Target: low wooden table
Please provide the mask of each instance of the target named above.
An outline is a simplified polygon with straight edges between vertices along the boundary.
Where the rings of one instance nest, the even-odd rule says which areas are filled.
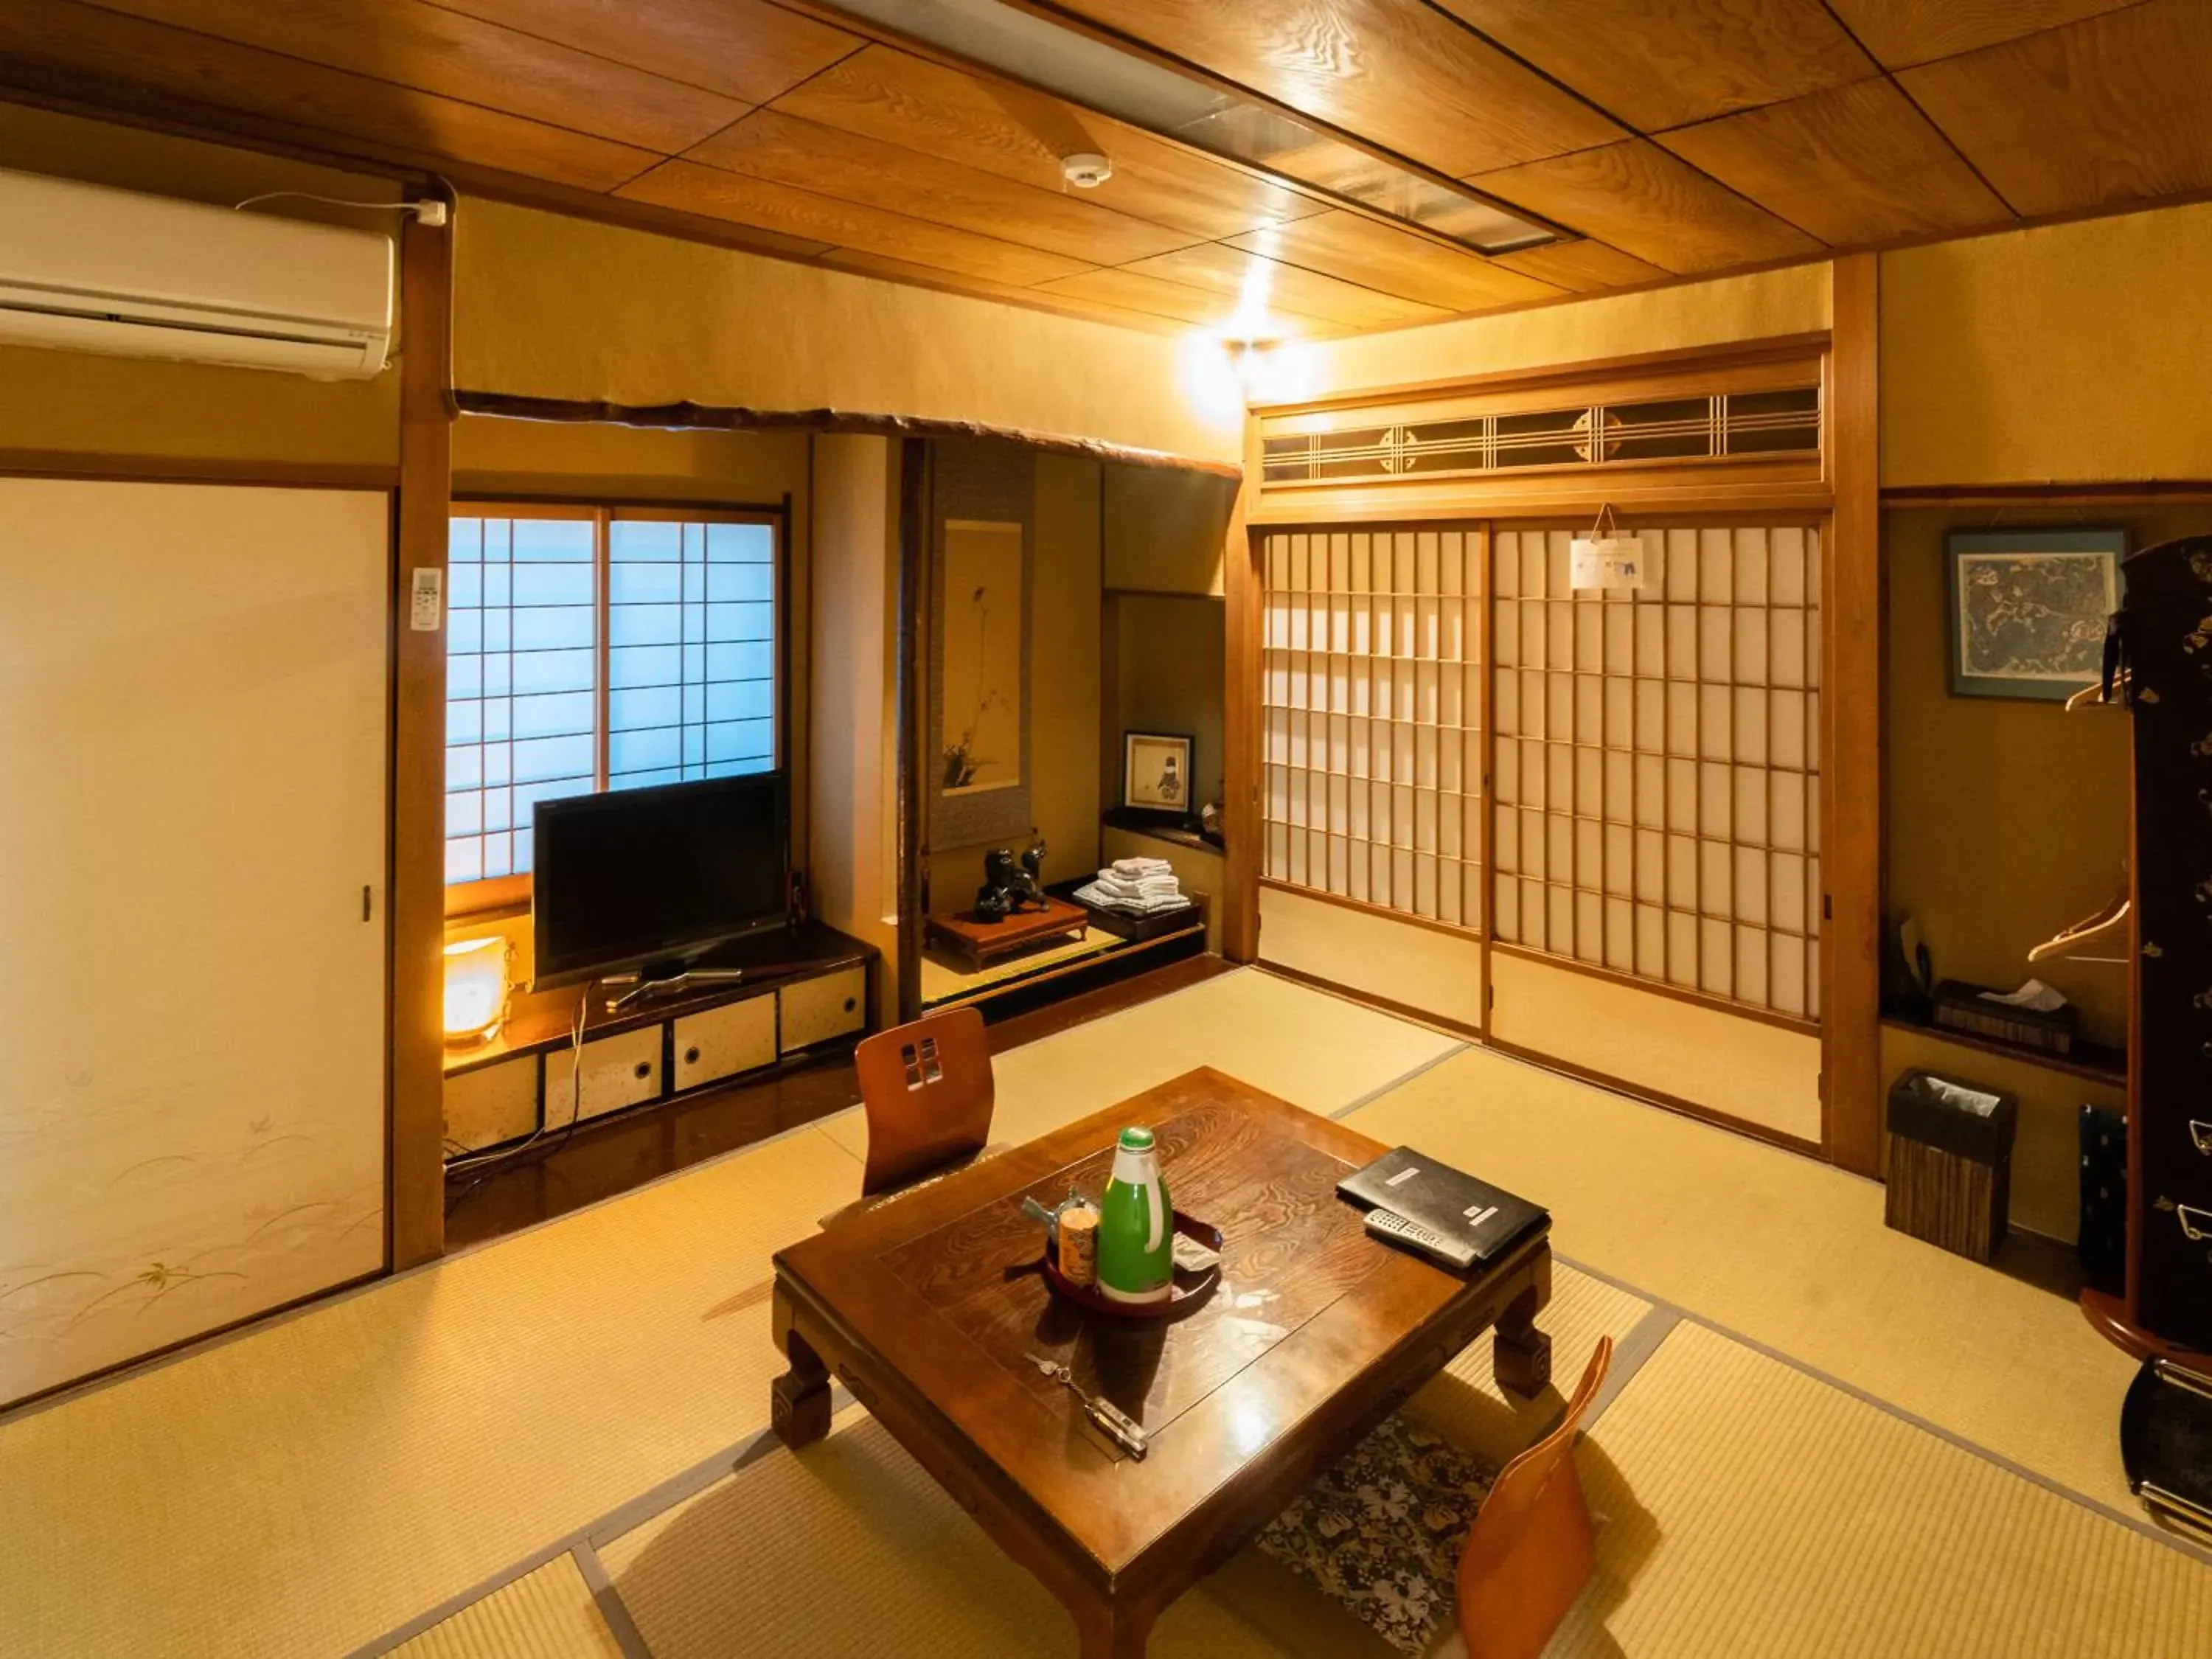
[[[846,1219],[776,1255],[773,1327],[791,1369],[773,1385],[773,1422],[787,1444],[799,1449],[828,1432],[833,1373],[996,1540],[1070,1607],[1085,1659],[1134,1659],[1155,1618],[1486,1328],[1495,1325],[1499,1380],[1527,1395],[1548,1382],[1550,1341],[1532,1322],[1551,1294],[1547,1230],[1466,1280],[1368,1237],[1359,1212],[1335,1194],[1337,1179],[1389,1150],[1364,1136],[1210,1069],[1200,1069],[1028,1145],[971,1165]],[[1174,1322],[1126,1322],[1086,1315],[1054,1297],[1036,1272],[1042,1232],[1018,1210],[1024,1194],[1054,1203],[1074,1183],[1095,1195],[1104,1184],[1116,1130],[1131,1122],[1154,1127],[1174,1204],[1224,1230],[1223,1280],[1198,1310]],[[1026,1361],[1031,1353],[1066,1361],[1087,1390],[1105,1395],[1151,1431],[1148,1456],[1130,1460],[1091,1431],[1072,1395]]]
[[[1091,914],[1080,906],[1048,895],[1042,909],[1017,912],[996,922],[981,921],[972,911],[933,915],[927,920],[929,941],[965,959],[970,971],[979,971],[1004,957],[1058,939],[1082,937],[1091,922]]]

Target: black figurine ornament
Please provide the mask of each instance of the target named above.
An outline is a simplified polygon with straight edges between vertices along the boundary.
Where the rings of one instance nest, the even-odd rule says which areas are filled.
[[[1047,908],[1040,878],[1046,854],[1046,844],[1040,839],[1018,859],[1010,848],[994,848],[984,854],[984,882],[978,890],[972,913],[977,921],[994,923],[1022,911]]]

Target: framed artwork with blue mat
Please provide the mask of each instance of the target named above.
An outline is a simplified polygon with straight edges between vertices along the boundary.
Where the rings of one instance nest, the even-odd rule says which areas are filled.
[[[1951,688],[1954,696],[2060,701],[2100,681],[2107,619],[2118,605],[2127,532],[2119,529],[2087,528],[2065,530],[1952,532],[1946,539]]]

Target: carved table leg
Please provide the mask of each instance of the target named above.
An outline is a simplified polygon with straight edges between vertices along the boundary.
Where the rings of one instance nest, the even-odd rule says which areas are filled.
[[[1099,1605],[1091,1607],[1073,1610],[1078,1633],[1079,1659],[1145,1659],[1152,1613],[1147,1611]]]
[[[1532,1397],[1541,1392],[1551,1380],[1552,1340],[1548,1334],[1536,1328],[1533,1321],[1547,1298],[1540,1288],[1532,1286],[1509,1304],[1497,1323],[1493,1348],[1494,1373],[1502,1388],[1524,1397]]]
[[[822,1358],[794,1328],[786,1328],[782,1339],[789,1370],[772,1382],[772,1425],[778,1437],[792,1449],[799,1449],[823,1438],[830,1430],[831,1416],[830,1375]]]

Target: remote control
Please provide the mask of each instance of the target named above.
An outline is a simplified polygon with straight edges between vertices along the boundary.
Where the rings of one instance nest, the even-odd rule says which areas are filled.
[[[1444,1237],[1396,1212],[1379,1207],[1368,1212],[1364,1223],[1367,1232],[1382,1241],[1412,1250],[1455,1271],[1465,1271],[1475,1260],[1473,1244]]]

